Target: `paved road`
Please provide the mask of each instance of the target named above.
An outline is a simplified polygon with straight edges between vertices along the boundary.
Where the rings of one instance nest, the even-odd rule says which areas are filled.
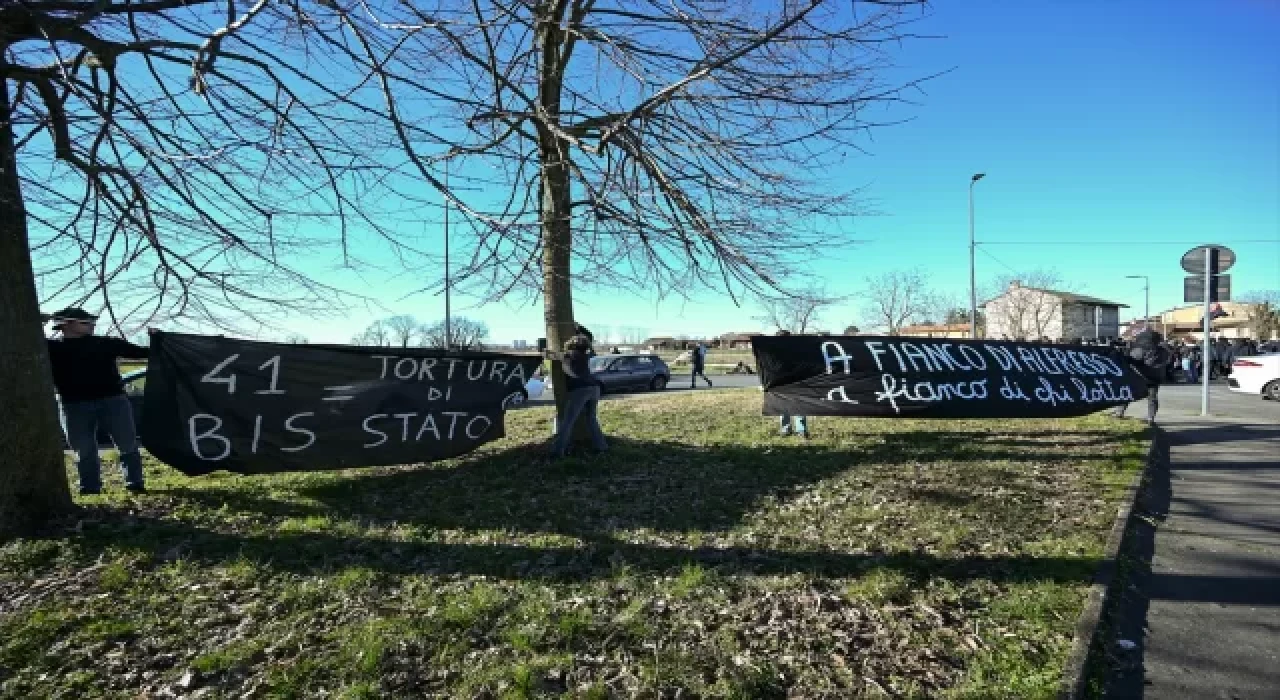
[[[1116,651],[1118,664],[1108,684],[1108,698],[1280,698],[1280,404],[1213,388],[1210,418],[1199,417],[1199,393],[1194,387],[1173,385],[1162,390],[1159,423],[1169,440],[1169,468],[1157,470],[1140,506],[1148,518],[1134,532],[1132,555],[1151,561],[1149,572],[1138,569],[1122,598],[1116,638],[1139,643],[1133,652]]]
[[[1280,422],[1280,402],[1263,400],[1260,396],[1232,392],[1223,384],[1213,384],[1210,393],[1210,412],[1211,416],[1246,422],[1255,421]],[[1160,410],[1158,418],[1169,416],[1198,417],[1200,413],[1201,390],[1199,385],[1175,384],[1162,385],[1160,396]],[[1129,414],[1135,416],[1145,416],[1145,402],[1137,402],[1129,410]]]
[[[709,375],[714,388],[738,388],[759,387],[759,375]],[[687,372],[683,374],[673,374],[668,388],[663,393],[682,392],[690,392],[690,376]],[[531,404],[545,404],[553,401],[551,392],[545,392],[541,398],[532,400]],[[647,395],[655,393],[648,391],[612,394],[605,395],[608,398],[636,395]],[[707,385],[699,378],[698,389],[705,389]]]

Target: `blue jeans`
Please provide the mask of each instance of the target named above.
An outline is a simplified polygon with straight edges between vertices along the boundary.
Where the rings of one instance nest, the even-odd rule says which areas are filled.
[[[82,494],[95,494],[101,491],[101,468],[98,451],[97,432],[99,424],[103,425],[117,447],[126,487],[130,489],[140,489],[144,486],[142,465],[131,404],[124,394],[103,399],[68,403],[63,404],[68,442],[77,455],[77,467],[79,478],[79,489]]]
[[[557,423],[557,430],[552,447],[552,456],[564,456],[567,452],[576,422],[581,417],[587,421],[593,445],[597,451],[607,451],[607,444],[597,418],[597,410],[601,392],[597,385],[573,390],[569,392],[564,412]]]
[[[1160,384],[1149,384],[1147,387],[1148,391],[1147,406],[1147,419],[1149,423],[1154,423],[1158,411],[1159,403],[1159,396]],[[1117,407],[1115,414],[1118,417],[1124,417],[1129,404],[1125,403]]]
[[[794,416],[794,433],[804,436],[808,434],[807,425],[807,416]],[[780,430],[783,435],[788,435],[792,434],[792,416],[785,414],[780,417]]]

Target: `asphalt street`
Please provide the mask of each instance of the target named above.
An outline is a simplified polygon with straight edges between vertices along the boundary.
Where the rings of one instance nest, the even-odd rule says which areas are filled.
[[[714,388],[750,388],[759,386],[759,375],[709,375]],[[690,391],[690,374],[673,374],[669,386],[661,393],[677,393]],[[607,394],[605,398],[612,398],[637,395],[650,395],[658,392],[648,391],[613,393]],[[552,402],[553,398],[551,392],[544,392],[543,397],[529,401],[533,404],[543,404]],[[706,384],[699,377],[697,390],[706,390]]]
[[[1230,391],[1224,384],[1215,384],[1210,388],[1210,415],[1244,422],[1255,421],[1280,422],[1280,402],[1263,400],[1261,396],[1243,394]],[[1159,413],[1157,423],[1161,417],[1196,417],[1200,415],[1202,391],[1199,385],[1177,384],[1167,384],[1162,386],[1159,397]],[[1137,402],[1128,409],[1128,415],[1136,417],[1146,415],[1145,402]]]

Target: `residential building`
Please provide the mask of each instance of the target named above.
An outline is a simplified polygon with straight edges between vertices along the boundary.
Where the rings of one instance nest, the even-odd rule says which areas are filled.
[[[717,347],[725,349],[751,349],[751,337],[759,333],[727,333],[719,337]]]
[[[906,326],[899,330],[898,335],[910,337],[933,338],[949,338],[962,339],[970,337],[970,327],[968,323],[962,324],[921,324]]]
[[[1261,341],[1276,339],[1277,333],[1273,332],[1271,338],[1258,338],[1254,321],[1255,315],[1263,311],[1262,305],[1243,302],[1215,302],[1212,308],[1224,314],[1212,320],[1211,337],[1240,338],[1250,338]],[[1169,338],[1201,340],[1203,336],[1203,304],[1197,303],[1164,311],[1152,319],[1153,327]]]
[[[1023,286],[1020,281],[1014,280],[1006,291],[984,304],[987,337],[995,339],[1036,339],[1047,338],[1051,340],[1114,339],[1120,336],[1119,311],[1127,305],[1075,293]]]
[[[642,345],[648,348],[650,352],[675,349],[679,346],[675,338],[668,336],[654,336],[643,341]]]

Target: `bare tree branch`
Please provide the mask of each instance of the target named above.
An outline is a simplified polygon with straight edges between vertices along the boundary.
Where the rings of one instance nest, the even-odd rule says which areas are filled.
[[[918,269],[892,271],[866,278],[866,307],[864,312],[874,325],[890,335],[896,335],[908,324],[921,321],[939,306],[934,293],[928,286],[924,272]]]
[[[763,313],[755,318],[774,330],[785,330],[795,334],[815,333],[822,321],[822,313],[845,300],[834,297],[823,288],[814,288],[802,292],[772,297],[761,297],[760,302]]]

